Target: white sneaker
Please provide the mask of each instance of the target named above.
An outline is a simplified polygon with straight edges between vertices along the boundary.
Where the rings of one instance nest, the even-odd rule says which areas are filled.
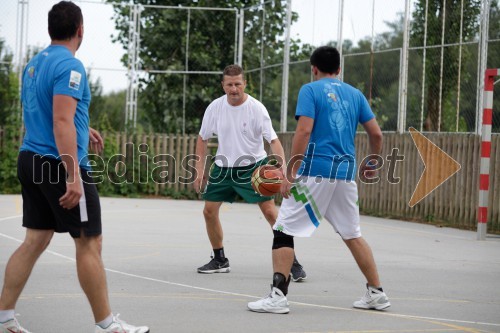
[[[366,294],[360,300],[353,303],[353,308],[365,309],[369,309],[382,310],[387,308],[391,305],[388,298],[385,293],[375,288],[368,286]]]
[[[0,323],[0,333],[30,333],[29,331],[21,327],[18,322],[15,318],[3,323]]]
[[[289,312],[289,304],[286,297],[281,290],[275,287],[271,286],[271,291],[269,295],[257,301],[253,302],[249,302],[248,305],[249,310],[256,312],[264,312],[281,314],[285,314]]]
[[[113,322],[106,328],[101,328],[100,326],[96,325],[95,329],[95,333],[149,333],[150,331],[148,327],[144,326],[136,327],[128,324],[118,318],[119,314],[117,316],[113,316]]]

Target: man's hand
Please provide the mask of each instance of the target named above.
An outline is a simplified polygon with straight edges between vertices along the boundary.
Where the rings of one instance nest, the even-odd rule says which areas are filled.
[[[196,192],[197,193],[201,193],[204,189],[206,185],[206,179],[203,174],[202,176],[196,178],[194,182],[193,186]]]
[[[293,183],[292,183],[285,177],[282,182],[280,190],[281,195],[285,198],[288,198],[290,195],[290,190],[293,185]]]
[[[104,142],[99,132],[98,131],[94,129],[89,127],[89,128],[90,150],[99,154],[101,153],[104,147]]]
[[[66,182],[66,193],[58,200],[61,206],[66,209],[72,209],[78,204],[80,199],[82,195],[82,190],[81,186],[80,179],[75,179],[69,177]]]
[[[360,179],[364,181],[372,179],[376,177],[380,168],[381,167],[376,167],[379,165],[377,160],[376,159],[372,159],[360,166],[359,175]]]

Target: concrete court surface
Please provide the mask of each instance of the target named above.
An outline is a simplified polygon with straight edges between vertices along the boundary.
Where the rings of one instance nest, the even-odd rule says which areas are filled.
[[[225,235],[225,249],[233,270],[228,274],[203,275],[196,272],[196,268],[209,261],[211,251],[202,216],[203,202],[145,199],[102,198],[104,241],[103,256],[106,267],[112,307],[125,320],[134,324],[148,324],[153,333],[180,332],[399,332],[500,332],[500,237],[489,236],[486,241],[477,241],[475,232],[362,216],[362,232],[374,251],[383,285],[393,305],[385,312],[354,310],[351,303],[365,293],[364,280],[346,247],[325,220],[312,238],[296,239],[297,255],[309,275],[306,283],[291,283],[289,297],[291,312],[285,315],[253,313],[247,310],[246,303],[268,294],[272,274],[271,253],[272,235],[256,204],[223,204],[221,214]],[[74,257],[74,244],[68,234],[56,234],[47,251],[39,260],[16,308],[20,323],[34,333],[93,332],[93,321],[90,309],[77,281]],[[17,247],[26,233],[21,226],[22,202],[20,196],[4,195],[0,197],[0,284],[8,257]]]

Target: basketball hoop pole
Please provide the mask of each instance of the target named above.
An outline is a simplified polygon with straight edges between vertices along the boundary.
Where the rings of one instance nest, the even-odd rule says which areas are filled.
[[[489,183],[490,171],[491,141],[491,136],[493,109],[493,93],[495,81],[495,77],[500,75],[500,69],[487,69],[485,72],[484,91],[483,96],[483,113],[481,131],[481,150],[480,171],[479,194],[478,216],[477,237],[478,240],[485,240],[487,231],[488,211]]]

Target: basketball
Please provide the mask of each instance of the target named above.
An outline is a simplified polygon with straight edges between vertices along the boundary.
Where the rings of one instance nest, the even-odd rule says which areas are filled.
[[[263,196],[272,196],[279,192],[284,176],[281,169],[276,167],[272,165],[262,165],[255,169],[252,175],[251,180],[251,184],[254,190],[259,194]]]

